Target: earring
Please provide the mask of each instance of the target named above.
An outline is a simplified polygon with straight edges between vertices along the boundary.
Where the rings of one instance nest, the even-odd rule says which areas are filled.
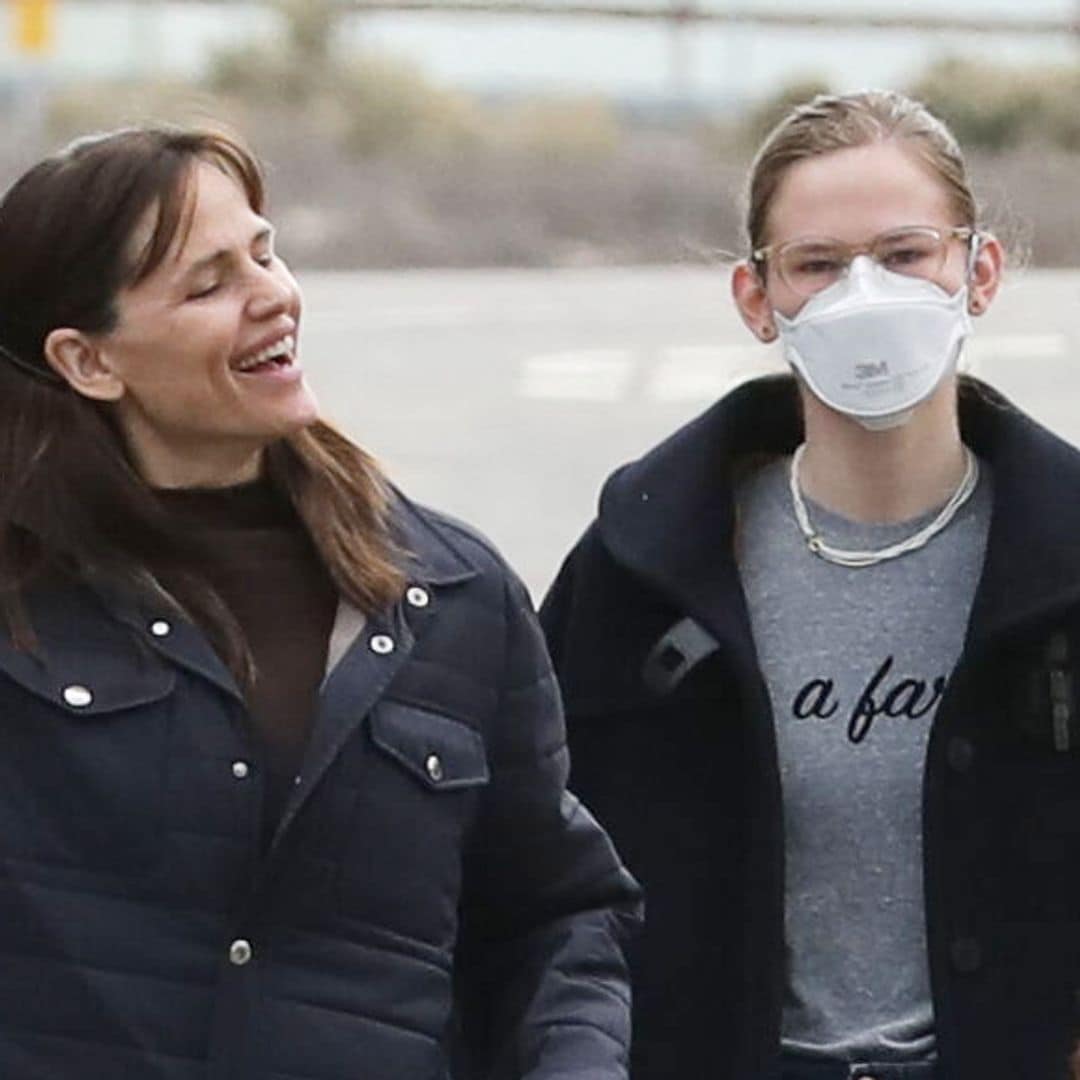
[[[774,340],[776,336],[776,329],[771,325],[766,324],[761,327],[759,331],[760,339],[766,342],[770,342]]]

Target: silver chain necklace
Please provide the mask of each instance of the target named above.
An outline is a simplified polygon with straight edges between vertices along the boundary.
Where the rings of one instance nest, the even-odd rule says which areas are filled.
[[[794,451],[789,474],[789,484],[794,513],[800,529],[811,552],[824,560],[850,568],[862,568],[895,558],[922,548],[936,535],[946,528],[958,511],[970,498],[978,483],[979,469],[975,455],[965,446],[965,471],[959,485],[946,503],[931,521],[911,535],[895,543],[874,551],[865,551],[836,548],[828,544],[813,527],[800,488],[798,476],[800,463],[805,450],[805,442]]]

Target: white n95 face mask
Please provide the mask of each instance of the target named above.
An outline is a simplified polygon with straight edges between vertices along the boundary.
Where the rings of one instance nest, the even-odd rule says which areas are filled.
[[[973,328],[967,310],[968,290],[966,285],[951,295],[931,281],[893,273],[863,254],[853,259],[846,276],[810,298],[792,319],[774,314],[787,360],[821,402],[874,430],[896,427],[910,418],[912,409],[931,395],[956,366],[962,344]]]

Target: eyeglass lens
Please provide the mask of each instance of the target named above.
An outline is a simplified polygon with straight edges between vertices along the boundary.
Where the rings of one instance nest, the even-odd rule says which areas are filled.
[[[778,273],[790,289],[803,296],[810,296],[826,288],[844,276],[856,254],[866,253],[876,262],[892,272],[914,277],[930,278],[936,275],[943,266],[946,248],[945,239],[937,229],[926,227],[894,231],[877,236],[867,248],[853,248],[838,241],[812,238],[796,240],[782,246],[776,255]]]

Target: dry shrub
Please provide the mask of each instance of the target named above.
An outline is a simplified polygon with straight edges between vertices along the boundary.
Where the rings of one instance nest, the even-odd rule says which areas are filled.
[[[757,141],[788,107],[826,88],[819,80],[801,80],[745,114],[634,116],[596,97],[483,102],[440,86],[414,67],[382,56],[327,56],[322,64],[297,64],[297,49],[325,49],[320,24],[305,25],[315,37],[300,34],[257,50],[234,50],[217,58],[211,93],[187,84],[94,82],[54,88],[50,146],[79,134],[132,122],[222,120],[244,133],[269,164],[273,216],[280,222],[285,255],[301,267],[534,266],[665,262],[708,259],[711,252],[740,250],[739,205],[743,176]],[[989,77],[955,66],[935,65],[913,89],[951,122],[965,146],[988,224],[1002,234],[1021,264],[1028,250],[1038,265],[1077,265],[1080,248],[1080,218],[1074,212],[1080,119],[1071,69]],[[24,164],[10,147],[0,147],[0,168],[10,177]],[[1016,92],[1027,105],[1018,110],[1010,96]]]
[[[792,80],[751,108],[742,120],[740,126],[744,146],[752,152],[772,130],[794,107],[831,90],[828,84],[823,78],[813,75],[805,75]]]
[[[47,121],[50,141],[61,143],[88,132],[144,123],[172,123],[181,124],[224,123],[237,128],[243,125],[247,112],[241,101],[224,99],[187,82],[176,80],[99,80],[57,85],[50,95]]]
[[[414,66],[391,58],[368,55],[340,72],[334,96],[343,109],[342,142],[346,150],[363,157],[403,154],[436,157],[468,151],[481,137],[481,118],[473,102],[465,95],[436,85]]]
[[[1080,95],[1080,65],[1049,67],[1020,67],[988,64],[984,61],[946,58],[930,66],[910,87],[910,92],[925,103],[948,123],[964,147],[999,152],[1028,144],[1054,146],[1073,151],[1080,150],[1080,113],[1075,105]]]
[[[559,162],[584,165],[610,161],[621,145],[623,133],[621,124],[610,103],[602,98],[591,96],[532,99],[488,111],[486,129],[488,145],[502,152],[551,163]]]

